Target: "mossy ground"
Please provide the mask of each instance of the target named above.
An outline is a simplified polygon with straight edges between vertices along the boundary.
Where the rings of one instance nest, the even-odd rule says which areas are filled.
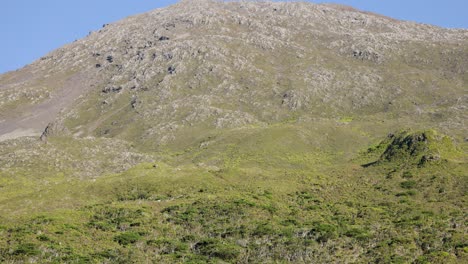
[[[190,147],[168,149],[155,154],[154,162],[144,162],[120,173],[111,173],[95,178],[80,178],[69,176],[66,171],[32,178],[33,170],[21,174],[1,171],[0,261],[8,263],[24,262],[77,263],[133,263],[156,262],[162,263],[303,262],[328,263],[332,262],[415,263],[462,263],[468,260],[468,248],[466,242],[466,163],[462,151],[452,156],[455,146],[443,148],[444,137],[429,141],[430,149],[440,149],[445,161],[421,165],[387,161],[368,166],[362,165],[380,160],[393,141],[367,137],[359,127],[337,124],[332,140],[326,140],[310,127],[293,123],[284,123],[265,127],[251,127],[224,131],[198,139]],[[49,140],[49,146],[63,146],[77,144],[62,138]],[[384,140],[381,144],[370,144]]]

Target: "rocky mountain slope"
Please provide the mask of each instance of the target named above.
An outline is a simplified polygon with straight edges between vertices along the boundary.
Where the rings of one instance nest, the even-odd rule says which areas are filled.
[[[105,25],[100,30],[50,53],[39,60],[19,70],[0,75],[0,262],[113,263],[220,263],[281,262],[304,263],[462,263],[468,260],[466,241],[467,178],[468,30],[442,28],[397,20],[339,5],[286,2],[184,0],[174,5]]]
[[[62,122],[72,135],[116,137],[144,142],[151,141],[164,144],[173,141],[177,135],[195,127],[212,128],[232,128],[251,124],[260,125],[281,122],[294,116],[302,120],[350,116],[381,121],[403,117],[433,124],[447,132],[464,131],[467,100],[466,94],[468,65],[468,31],[443,29],[432,26],[399,21],[341,6],[299,3],[183,1],[173,6],[132,17],[104,26],[101,30],[51,53],[21,70],[3,75],[0,80],[2,100],[0,106],[3,121],[0,130],[3,136],[17,129],[38,134],[52,121]]]

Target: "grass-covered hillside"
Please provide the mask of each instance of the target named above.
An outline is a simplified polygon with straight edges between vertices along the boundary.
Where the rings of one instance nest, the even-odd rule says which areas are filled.
[[[79,140],[57,137],[46,143],[30,140],[2,143],[2,165],[0,187],[0,254],[2,262],[11,263],[33,262],[68,263],[272,263],[276,262],[341,263],[465,263],[468,259],[466,216],[467,156],[451,139],[434,131],[401,131],[379,138],[369,138],[352,125],[328,124],[329,138],[325,139],[311,126],[289,123],[268,127],[253,127],[231,130],[208,136],[187,149],[133,155],[133,167],[127,168],[117,166],[132,163],[122,157],[124,152],[101,152],[106,148],[118,151],[119,145],[109,146],[107,141],[93,139]],[[16,156],[25,151],[32,152],[27,160],[18,163],[6,162],[13,152]],[[104,173],[92,167],[95,163],[116,168]],[[57,164],[66,164],[61,168],[48,163],[52,159]],[[81,162],[67,163],[69,157]],[[79,152],[74,144],[82,146]]]

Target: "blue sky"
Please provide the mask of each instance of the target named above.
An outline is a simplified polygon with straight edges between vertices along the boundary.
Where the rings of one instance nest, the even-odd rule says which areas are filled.
[[[65,44],[85,36],[91,31],[99,29],[103,24],[112,22],[133,14],[140,13],[175,3],[175,0],[51,0],[0,0],[0,73],[17,69],[37,59],[51,51]],[[454,28],[468,28],[468,0],[333,0],[325,1],[315,0],[314,3],[325,2],[332,2],[350,5],[359,9],[375,12],[396,18]]]

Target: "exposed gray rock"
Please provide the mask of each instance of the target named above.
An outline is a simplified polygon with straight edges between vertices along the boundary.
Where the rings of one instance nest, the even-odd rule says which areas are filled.
[[[353,57],[358,59],[365,60],[374,61],[372,62],[380,63],[382,59],[382,56],[379,54],[375,52],[370,49],[366,50],[354,50],[353,53]]]
[[[287,91],[287,92],[283,94],[282,104],[287,106],[290,110],[297,110],[301,108],[302,106],[302,101],[300,97],[296,91]]]
[[[103,89],[102,90],[103,93],[117,93],[121,91],[122,91],[122,87],[120,86],[118,87],[106,87]]]
[[[171,74],[177,73],[176,72],[176,68],[174,66],[170,66],[168,69],[168,73]]]
[[[134,96],[133,96],[131,100],[130,104],[133,109],[135,109],[140,102],[138,99],[138,97]]]
[[[68,135],[69,133],[68,129],[62,124],[58,122],[51,122],[53,123],[49,123],[45,129],[40,137],[40,140],[44,142],[46,142],[49,137],[61,135]]]

